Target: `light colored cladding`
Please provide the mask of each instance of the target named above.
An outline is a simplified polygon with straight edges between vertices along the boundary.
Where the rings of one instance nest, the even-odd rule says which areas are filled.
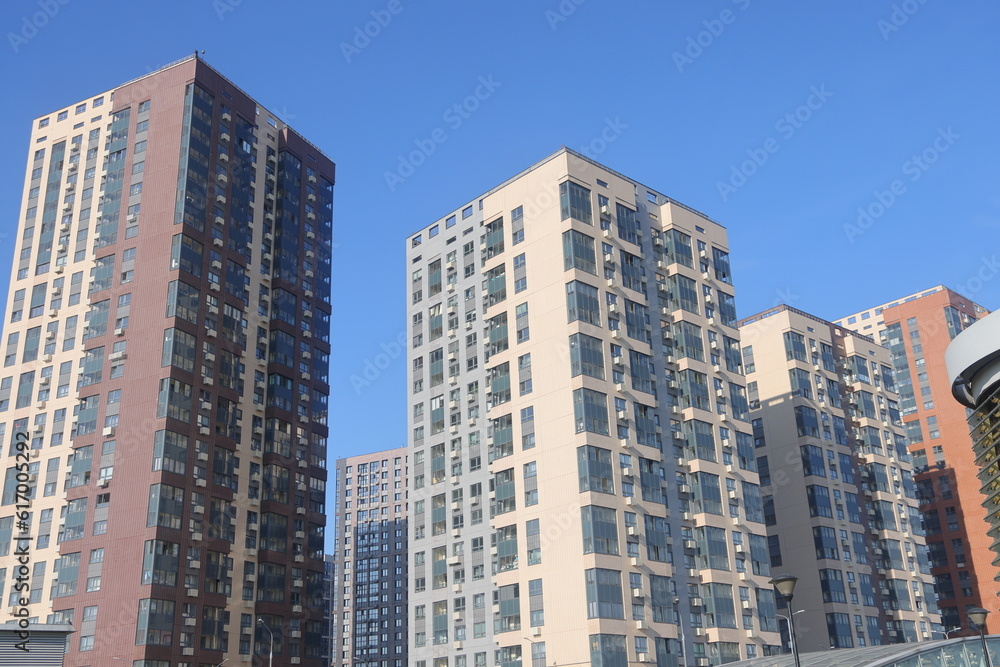
[[[478,538],[487,550],[491,536],[487,496],[490,478],[485,449],[485,404],[482,398],[485,374],[482,352],[481,283],[479,240],[482,215],[477,202],[471,202],[472,214],[464,219],[459,209],[454,226],[449,227],[444,218],[439,223],[439,233],[432,238],[426,229],[418,247],[408,240],[406,285],[407,301],[407,349],[408,439],[411,453],[408,483],[410,516],[409,535],[409,653],[411,661],[452,648],[452,644],[434,646],[431,625],[433,602],[464,596],[467,605],[465,651],[491,653],[494,647],[489,631],[482,637],[474,637],[473,597],[479,595],[489,602],[493,589],[487,572],[480,580],[474,580],[472,542]],[[459,557],[465,570],[465,582],[456,590],[450,576],[454,566],[448,563],[449,581],[445,588],[433,589],[432,550],[445,548],[448,559],[453,557],[456,542],[463,545],[465,554]],[[435,536],[428,527],[425,538],[417,539],[414,506],[422,502],[429,517],[434,495],[445,494],[446,531]],[[444,443],[446,473],[456,464],[463,466],[458,482],[448,473],[438,485],[431,484],[431,445]],[[457,411],[463,416],[454,432],[448,422],[440,435],[430,433],[431,399],[440,395],[445,416]],[[430,386],[430,353],[441,348],[444,380],[440,386]],[[429,334],[429,306],[441,303],[442,336],[432,341]],[[462,492],[464,525],[454,538],[452,493]],[[430,295],[429,282],[430,265],[440,261],[441,293]],[[470,437],[478,432],[480,469],[471,471]],[[448,326],[448,301],[454,298],[459,327],[453,331]],[[421,313],[422,344],[414,346],[415,327],[413,316]],[[446,257],[455,251],[453,287],[448,281],[451,271]],[[426,431],[424,439],[415,440],[414,429],[422,425]],[[478,484],[481,491],[474,506],[470,487]],[[424,379],[423,389],[414,393],[414,381],[418,376]],[[480,524],[472,525],[473,511],[485,514]],[[463,268],[471,260],[477,268],[467,277]],[[476,420],[463,418],[473,408],[480,410]],[[419,592],[414,584],[419,577],[426,581],[425,589]],[[426,611],[425,619],[415,619],[415,611],[422,606]],[[422,403],[424,416],[416,418],[413,407]],[[422,554],[427,565],[415,566],[415,555]],[[425,632],[426,646],[417,647],[416,638]],[[451,378],[448,367],[458,362],[458,374]],[[424,363],[418,374],[412,362],[419,357]],[[470,371],[467,365],[471,357],[478,359],[478,366]],[[473,334],[477,338],[473,347],[466,347],[466,339]],[[421,300],[414,304],[413,290],[421,290]],[[454,442],[460,443],[459,458],[454,458]],[[459,394],[457,406],[452,407],[452,391]],[[413,282],[413,271],[422,273],[418,284]],[[469,384],[479,382],[474,394],[469,392]],[[466,325],[468,315],[473,316],[471,329]],[[471,255],[463,250],[471,242]],[[484,622],[493,623],[490,614]],[[454,622],[449,614],[449,627]]]
[[[526,202],[525,243],[509,248],[483,265],[485,270],[506,262],[509,275],[513,255],[526,254],[528,290],[520,295],[508,289],[507,300],[487,310],[486,318],[511,309],[517,303],[528,302],[530,340],[491,357],[488,367],[510,363],[512,401],[489,413],[494,418],[508,412],[516,417],[524,407],[534,407],[536,448],[525,450],[515,445],[512,455],[493,461],[493,472],[512,468],[515,481],[517,510],[494,517],[494,526],[517,525],[519,549],[522,553],[526,520],[538,519],[542,532],[541,563],[495,574],[496,586],[518,585],[521,593],[522,628],[526,627],[528,580],[542,579],[545,608],[545,626],[540,630],[549,655],[580,658],[579,634],[573,639],[572,630],[584,623],[589,633],[606,632],[613,626],[623,627],[626,623],[584,618],[587,604],[583,570],[595,567],[621,568],[621,558],[595,555],[581,556],[582,534],[578,507],[591,504],[614,507],[618,498],[594,494],[580,495],[576,463],[576,447],[587,443],[583,435],[573,437],[571,446],[562,445],[574,431],[574,414],[569,392],[584,385],[603,390],[603,383],[570,377],[568,335],[575,327],[567,324],[564,312],[566,275],[555,267],[563,266],[562,233],[565,225],[561,220],[557,185],[567,171],[566,160],[561,156],[486,198],[486,204],[493,213],[486,221],[505,214],[522,202]],[[533,393],[519,397],[516,384],[518,357],[531,353]],[[524,464],[536,462],[539,505],[524,506]],[[500,633],[494,638],[501,646],[520,645],[524,641],[514,633]],[[593,182],[594,174],[580,174],[569,172],[586,182]]]
[[[78,401],[77,378],[83,354],[81,345],[75,343],[66,349],[66,320],[76,317],[75,342],[81,338],[88,309],[87,284],[94,263],[89,235],[77,240],[90,221],[96,221],[105,132],[111,107],[110,92],[68,106],[66,119],[58,120],[59,111],[33,121],[10,283],[10,294],[3,322],[6,373],[0,373],[0,399],[7,404],[0,427],[12,439],[17,426],[30,434],[35,495],[31,503],[34,519],[29,531],[33,539],[32,562],[45,564],[44,576],[32,576],[32,588],[43,591],[39,601],[29,606],[35,616],[46,618],[60,598],[50,599],[47,593],[54,578],[54,563],[59,557],[58,532],[72,450],[69,430]],[[48,270],[39,272],[38,253],[49,177],[57,168],[60,177],[50,184],[58,192],[52,228],[52,258],[63,257],[64,266],[50,260]],[[16,397],[22,374],[34,373],[30,402],[17,408]],[[37,355],[33,361],[25,361],[25,344],[29,330],[40,327]],[[42,313],[31,316],[31,294],[36,285],[46,285]],[[66,143],[62,166],[53,165],[53,146]],[[0,557],[0,567],[12,572],[16,564],[12,555]],[[0,611],[0,620],[10,619],[10,608],[5,603]],[[74,296],[72,276],[78,272],[81,277]],[[95,166],[95,177],[85,179],[89,163]],[[5,448],[4,457],[14,465],[13,451]],[[92,209],[88,220],[80,218],[82,208]],[[72,139],[81,136],[81,148],[74,150]],[[12,297],[18,290],[25,290],[22,302]],[[40,519],[51,511],[52,520],[43,524]],[[103,97],[103,105],[93,109],[92,102]],[[96,158],[87,159],[89,149],[97,149]],[[98,521],[106,511],[98,509],[93,517]],[[93,187],[93,194],[84,201],[84,191]],[[33,231],[30,237],[24,234],[30,220]],[[88,138],[93,129],[99,132],[96,141]],[[33,159],[39,150],[45,150],[42,160]],[[33,171],[41,167],[40,178],[32,179]],[[86,105],[86,112],[75,112],[80,105]],[[77,250],[84,250],[82,259],[76,259]],[[22,314],[12,322],[15,309]],[[68,373],[59,372],[68,363]],[[37,197],[30,196],[37,186]]]
[[[512,390],[519,356],[531,353],[533,392],[523,397],[515,395],[490,417],[510,411],[516,424],[520,408],[532,405],[536,415],[535,433],[538,443],[563,443],[575,429],[571,392],[574,388],[589,387],[613,397],[617,392],[610,380],[610,358],[606,360],[607,381],[569,377],[568,336],[575,330],[598,336],[606,346],[613,340],[606,329],[565,322],[565,285],[573,276],[562,272],[562,231],[571,227],[593,236],[598,244],[605,241],[596,222],[599,213],[594,209],[595,226],[561,219],[557,184],[568,177],[593,189],[598,179],[606,181],[609,199],[637,210],[647,191],[639,185],[570,154],[558,155],[483,197],[483,222],[490,222],[517,206],[524,206],[526,241],[487,261],[482,270],[505,263],[508,267],[507,300],[486,311],[486,319],[501,311],[508,312],[508,327],[513,306],[526,301],[532,330],[529,341],[494,356],[486,366],[510,363]],[[620,521],[624,511],[641,511],[646,502],[628,503],[622,496],[580,492],[576,464],[576,446],[593,443],[610,450],[615,460],[622,451],[659,461],[660,454],[634,448],[623,449],[614,437],[580,433],[564,446],[524,450],[515,446],[512,455],[493,462],[492,471],[513,468],[518,509],[494,518],[494,526],[518,525],[519,552],[524,553],[524,521],[539,518],[543,527],[542,564],[519,568],[495,574],[496,586],[518,583],[521,591],[522,635],[526,626],[526,593],[529,580],[543,579],[546,620],[537,641],[546,641],[549,656],[558,655],[560,660],[590,658],[581,641],[580,624],[585,624],[587,634],[601,632],[636,636],[635,620],[587,619],[583,570],[592,567],[619,569],[625,576],[632,567],[625,556],[583,555],[578,505],[591,503],[616,508]],[[657,229],[675,227],[726,251],[724,228],[656,194],[659,204],[641,203],[650,215],[642,223]],[[523,465],[534,462],[537,467],[539,505],[523,507]],[[766,578],[750,574],[746,583],[734,574],[702,570],[705,582],[721,582],[731,585],[766,585]],[[509,269],[515,255],[526,254],[527,291],[514,294]],[[707,639],[747,643],[744,630],[709,629]],[[409,250],[408,260],[420,253],[423,262],[439,252],[437,245],[428,250],[430,226],[421,233],[422,245]],[[520,645],[528,656],[529,647],[516,633],[500,633],[494,637],[501,646]],[[674,566],[642,559],[644,573],[677,574]],[[730,519],[710,517],[706,523],[727,529],[727,537],[736,528]],[[724,476],[728,473],[723,463],[705,464],[703,469]],[[656,623],[656,633],[674,638],[677,628]],[[629,341],[635,350],[660,354],[644,342]],[[605,288],[602,280],[577,272],[577,277]],[[691,362],[710,376],[718,373],[709,364]],[[704,279],[698,269],[684,269],[684,273],[699,282]],[[436,655],[429,642],[426,651],[414,652],[412,658]],[[680,534],[680,518],[671,518],[675,542]],[[620,523],[619,548],[625,553],[626,533]],[[759,632],[766,643],[778,643],[773,633]],[[656,400],[638,393],[635,398],[655,406]],[[639,293],[621,293],[637,301],[646,301]],[[755,532],[764,534],[764,526],[750,522]],[[742,386],[742,376],[730,376],[726,378]],[[756,483],[756,473],[746,472],[745,478]],[[615,486],[623,480],[617,472]],[[723,423],[716,415],[712,424]],[[726,334],[736,338],[734,329]]]
[[[838,452],[843,448],[817,438],[804,437],[788,438],[788,434],[797,433],[792,405],[807,405],[834,416],[846,417],[849,436],[853,434],[850,412],[822,402],[793,397],[789,371],[793,368],[807,369],[815,397],[818,387],[812,379],[841,381],[842,363],[852,355],[862,356],[867,363],[876,362],[881,373],[882,367],[892,368],[888,350],[851,332],[786,309],[742,327],[744,343],[752,345],[755,371],[748,376],[749,381],[756,384],[760,405],[753,416],[763,418],[764,454],[769,457],[772,480],[771,491],[780,529],[778,533],[784,569],[800,577],[795,599],[823,600],[818,571],[822,568],[846,569],[848,573],[871,574],[876,589],[882,580],[892,578],[920,585],[933,583],[932,577],[904,570],[880,570],[875,563],[878,554],[867,554],[868,564],[859,565],[856,561],[817,561],[811,526],[828,526],[838,531],[846,530],[848,535],[847,550],[853,548],[852,533],[868,536],[868,526],[810,516],[804,486],[811,483],[828,486],[834,494],[861,491],[852,483],[843,483],[840,478],[804,477],[799,447],[811,443]],[[800,643],[803,650],[823,650],[828,643],[823,613],[840,612],[865,616],[880,615],[880,610],[852,604],[830,602],[820,607],[807,603],[802,628]],[[823,342],[833,347],[837,365],[834,373],[825,367],[786,359],[784,340],[785,331],[794,331],[817,343],[817,350]],[[886,454],[868,453],[863,460],[886,465],[893,473],[889,479],[898,481],[900,475],[912,475],[912,462],[898,457],[889,443]],[[882,529],[872,535],[876,540],[899,540],[905,548],[903,554],[911,554],[925,545],[924,537],[901,528],[897,530]],[[890,400],[898,402],[898,394],[849,376],[845,385],[849,390],[871,392],[879,405],[886,406]],[[907,511],[900,516],[905,522],[917,508],[916,500],[902,494],[874,490],[869,494],[873,500],[885,500]],[[938,618],[936,614],[922,614],[915,611],[896,611],[890,618],[920,622],[929,631]],[[871,425],[893,436],[903,436],[902,426],[886,423],[879,419],[860,418],[859,424]],[[854,459],[856,447],[852,445],[846,452]],[[877,382],[879,376],[872,372],[871,378]]]

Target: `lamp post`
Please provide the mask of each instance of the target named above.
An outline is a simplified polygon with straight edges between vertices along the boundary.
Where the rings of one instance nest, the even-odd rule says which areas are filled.
[[[272,667],[273,657],[273,633],[264,621],[263,618],[258,618],[258,624],[265,628],[268,632],[270,637],[269,658],[268,666]]]
[[[987,615],[991,612],[983,608],[972,608],[967,610],[967,615],[978,630],[980,635],[986,667],[992,667],[992,663],[989,655],[985,638],[985,626]]]
[[[792,575],[781,575],[771,579],[769,583],[774,586],[780,595],[787,601],[789,613],[788,617],[789,621],[790,642],[793,653],[795,666],[801,667],[797,643],[795,639],[795,635],[794,612],[791,605],[794,591],[798,578]]]

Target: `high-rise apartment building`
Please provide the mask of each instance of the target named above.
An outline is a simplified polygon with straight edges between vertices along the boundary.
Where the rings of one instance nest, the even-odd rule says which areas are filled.
[[[406,484],[408,451],[405,447],[336,459],[335,557],[337,562],[335,579],[332,585],[332,618],[334,626],[331,666],[336,667],[406,667],[410,664],[407,659],[407,493]]]
[[[794,596],[801,614],[796,620],[798,645],[803,652],[943,638],[914,480],[912,459],[907,449],[890,352],[872,339],[783,304],[739,322],[772,568],[799,577]]]
[[[1000,584],[994,579],[1000,572],[995,564],[980,492],[979,472],[969,433],[965,407],[951,398],[952,378],[945,365],[945,351],[953,338],[987,312],[983,307],[943,286],[939,286],[839,319],[836,324],[875,338],[891,351],[900,397],[900,408],[917,475],[917,486],[944,627],[972,633],[965,611],[970,608],[991,606],[1000,592]],[[1000,632],[1000,617],[987,619],[989,632]]]
[[[995,555],[994,564],[1000,563],[1000,446],[1000,346],[1000,313],[993,313],[958,336],[947,349],[946,362],[949,373],[953,378],[953,394],[956,400],[970,410],[969,420],[972,436],[972,448],[980,471],[981,493],[986,495],[982,505],[987,509],[988,537],[992,539],[991,550]]]
[[[409,349],[410,503],[410,663],[419,667],[659,664],[677,666],[682,645],[688,665],[718,664],[780,651],[763,514],[743,375],[725,228],[700,213],[572,151],[563,149],[407,238]]]
[[[0,621],[21,615],[74,626],[66,665],[109,665],[119,659],[138,667],[194,667],[207,664],[251,664],[252,656],[272,653],[285,664],[322,665],[322,591],[324,547],[333,162],[196,55],[37,119],[32,132],[4,329],[5,353],[0,389],[0,430],[9,442],[0,515]],[[24,606],[13,578],[20,567],[10,540],[29,535],[30,595]],[[27,446],[29,493],[17,490],[20,442]],[[13,518],[22,503],[30,505],[27,526]]]

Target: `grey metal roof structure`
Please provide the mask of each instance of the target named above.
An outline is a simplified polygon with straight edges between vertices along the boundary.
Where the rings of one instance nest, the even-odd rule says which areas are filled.
[[[67,637],[75,631],[71,624],[47,624],[31,623],[26,629],[28,639],[26,643],[21,633],[22,628],[14,621],[0,625],[0,667],[63,667],[66,649]]]
[[[917,643],[896,644],[847,649],[840,649],[800,654],[802,667],[985,667],[980,637],[967,637]],[[729,663],[727,667],[794,667],[794,657],[791,653],[778,656],[771,656]],[[1000,666],[1000,635],[987,637],[988,648],[992,664]]]

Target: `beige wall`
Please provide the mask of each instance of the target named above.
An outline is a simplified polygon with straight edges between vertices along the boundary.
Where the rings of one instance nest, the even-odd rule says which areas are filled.
[[[702,284],[719,285],[714,278],[678,265],[658,269],[649,232],[673,227],[726,251],[725,230],[721,226],[647,188],[570,152],[561,151],[471,203],[475,214],[448,232],[442,218],[439,236],[430,237],[430,226],[420,232],[420,246],[409,238],[408,269],[424,268],[423,299],[408,314],[423,313],[424,345],[410,349],[410,358],[423,357],[423,378],[428,379],[427,352],[441,342],[427,345],[428,307],[449,293],[427,300],[427,263],[472,239],[476,242],[476,271],[470,282],[478,297],[484,272],[506,263],[507,299],[479,313],[475,331],[480,335],[478,347],[460,355],[462,374],[457,385],[463,389],[475,378],[485,392],[485,368],[508,362],[511,370],[511,402],[496,406],[486,414],[484,401],[478,427],[462,423],[458,436],[465,436],[470,430],[484,430],[485,419],[513,414],[514,454],[494,461],[489,471],[461,476],[460,487],[476,481],[488,484],[489,472],[514,469],[517,510],[493,517],[492,528],[516,525],[518,531],[519,567],[492,576],[491,594],[494,587],[519,584],[521,630],[491,635],[487,644],[468,639],[458,650],[432,647],[430,608],[434,600],[454,601],[447,591],[413,593],[411,603],[426,605],[427,647],[411,647],[411,662],[467,653],[470,665],[477,650],[488,650],[488,665],[493,663],[491,642],[501,647],[520,646],[524,665],[530,664],[531,643],[545,642],[546,664],[590,663],[589,634],[624,635],[630,663],[646,656],[636,655],[634,637],[648,638],[648,652],[655,659],[654,637],[677,638],[681,633],[674,623],[653,623],[648,601],[649,574],[673,577],[680,599],[689,657],[695,665],[693,643],[724,641],[739,643],[741,657],[747,657],[747,643],[763,655],[763,645],[779,644],[775,633],[759,632],[755,617],[750,638],[741,623],[739,629],[709,629],[696,635],[688,609],[687,583],[720,582],[732,585],[738,619],[741,611],[738,586],[767,587],[767,577],[735,573],[736,555],[730,544],[731,571],[702,570],[690,580],[684,566],[682,528],[708,524],[734,531],[765,532],[762,525],[699,513],[685,521],[675,476],[690,471],[687,463],[677,467],[671,434],[672,421],[694,418],[749,433],[749,424],[726,421],[721,415],[690,409],[675,413],[667,407],[668,380],[687,367],[743,385],[742,376],[714,370],[708,361],[667,361],[662,340],[674,321],[682,318],[732,338],[739,332],[719,324],[709,325],[702,316],[661,311],[656,280],[678,271]],[[584,569],[599,567],[622,571],[625,619],[588,619]],[[579,507],[594,504],[616,510],[620,555],[584,554]],[[615,495],[580,491],[576,449],[585,444],[611,450]],[[624,315],[621,316],[622,337],[616,339],[608,329],[607,293],[617,294],[619,313],[627,299],[648,305],[653,345],[625,336]],[[609,411],[609,435],[576,433],[572,392],[581,387],[607,394]],[[585,376],[571,377],[568,336],[578,331],[601,339],[604,354],[605,381]],[[580,322],[567,323],[566,284],[576,278],[599,289],[602,327]],[[577,269],[563,271],[562,233],[571,227],[595,239],[598,276]],[[614,222],[607,238],[600,228],[599,194],[608,196],[613,218],[616,201],[639,211],[641,246],[619,238]],[[674,564],[650,561],[645,556],[643,513],[669,517]],[[569,178],[591,190],[593,225],[560,216],[559,183]],[[638,458],[664,463],[669,510],[640,498]],[[635,441],[633,401],[657,407],[665,454]],[[634,391],[628,378],[628,349],[653,356],[659,400],[652,395]],[[483,362],[484,320],[507,311],[510,348]],[[648,297],[621,286],[619,248],[644,257]],[[479,225],[504,216],[505,252],[479,264],[479,239],[485,232]],[[439,388],[412,393],[412,382],[417,377],[411,364],[410,430],[421,425],[429,428],[430,396],[440,393]],[[543,584],[544,625],[533,632],[529,626],[529,581],[541,579]],[[638,625],[632,614],[628,572],[642,573],[646,622]],[[525,522],[538,519],[541,531],[541,564],[527,566]],[[633,566],[626,550],[625,511],[638,513],[640,553]],[[726,469],[720,454],[718,463],[693,462],[690,469],[756,482],[756,472]],[[520,409],[534,407],[536,448],[521,449]],[[619,442],[613,400],[618,395],[628,400],[630,440]],[[524,464],[534,463],[537,469],[538,505],[524,506]],[[528,303],[531,340],[517,344],[515,339],[515,305]],[[612,377],[611,343],[624,346],[625,389],[616,390]],[[518,357],[531,353],[532,392],[521,397],[518,391]],[[624,480],[619,454],[631,455],[636,498],[627,502],[621,493]],[[511,245],[510,211],[522,205],[525,217],[525,242]],[[513,257],[524,252],[527,270],[527,291],[514,294]],[[426,485],[440,488],[413,489],[412,499],[429,498],[453,487],[448,479],[440,485],[430,485],[428,471],[412,465],[414,475],[426,474]],[[412,541],[411,550],[426,553],[430,573],[430,550],[436,544],[453,544],[452,533]],[[614,285],[604,278],[601,243],[612,243],[617,269]],[[428,452],[433,444],[457,437],[448,433],[411,442],[412,450]],[[469,354],[479,353],[479,369],[467,373],[465,364]],[[413,404],[425,403],[422,422],[414,419]],[[466,529],[460,538],[482,534],[480,528]],[[462,235],[470,222],[477,225],[470,235]],[[461,592],[468,598],[475,585]]]
[[[824,650],[830,646],[826,613],[849,613],[854,646],[860,646],[859,635],[869,645],[873,642],[867,626],[855,627],[855,618],[877,617],[878,626],[887,628],[890,620],[915,621],[918,640],[928,639],[939,619],[934,609],[912,596],[913,611],[887,611],[880,592],[880,580],[892,578],[920,585],[920,595],[924,594],[923,584],[933,584],[932,576],[915,569],[881,571],[876,563],[878,540],[899,540],[912,556],[925,545],[925,539],[913,530],[871,530],[859,465],[876,462],[888,466],[890,487],[912,471],[912,464],[887,447],[884,454],[864,453],[854,438],[849,390],[872,392],[878,410],[899,398],[895,392],[845,376],[841,361],[854,354],[881,366],[892,367],[888,351],[877,343],[795,309],[780,307],[763,316],[748,317],[741,329],[743,344],[751,346],[755,370],[746,377],[756,385],[760,403],[753,415],[763,421],[759,433],[766,443],[757,451],[768,458],[771,482],[763,492],[772,496],[777,523],[767,531],[778,538],[783,564],[774,571],[799,577],[793,607],[804,611],[795,618],[801,651]],[[835,463],[838,477],[804,476],[800,446],[813,445],[821,448],[828,463]],[[847,603],[824,602],[819,569],[836,569],[843,572]],[[806,488],[809,483],[828,487],[834,518],[811,517]],[[839,560],[817,558],[812,527],[825,526],[835,529]],[[814,408],[820,416],[820,437],[798,436],[794,408],[801,405]],[[917,506],[916,499],[901,493],[872,492],[869,499],[890,501],[897,512],[897,522]],[[876,607],[852,603],[851,588],[860,596],[860,575],[871,575],[875,587]],[[811,399],[793,395],[789,372],[793,367],[807,371],[813,394]],[[804,336],[806,361],[789,360],[786,355],[784,333],[796,332]],[[823,425],[832,425],[835,417],[845,418],[849,447],[824,438]],[[884,435],[903,435],[902,427],[881,419],[859,416],[855,426],[874,426]],[[817,380],[833,380],[839,383],[844,408],[834,404],[826,396],[820,401]],[[863,526],[840,518],[839,510],[847,511],[846,493],[857,493]],[[821,352],[823,342],[832,347],[837,366],[836,372],[814,363],[813,351]],[[854,533],[865,535],[867,564],[859,564],[853,538]],[[855,482],[844,481],[840,454],[850,454]],[[883,632],[881,642],[906,641]],[[841,531],[846,531],[849,543],[845,549]],[[855,584],[849,583],[849,573],[855,576]]]

